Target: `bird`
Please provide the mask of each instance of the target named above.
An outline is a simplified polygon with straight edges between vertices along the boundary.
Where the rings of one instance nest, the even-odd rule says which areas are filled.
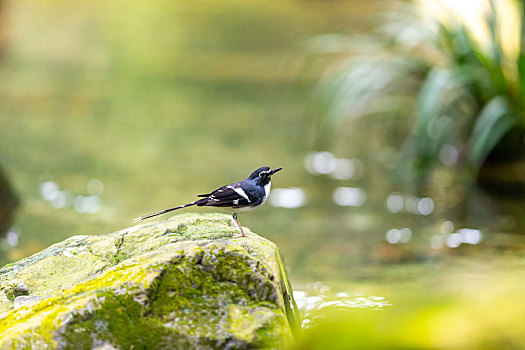
[[[254,210],[263,205],[266,201],[270,193],[271,185],[271,176],[282,169],[281,167],[272,170],[270,167],[265,166],[257,169],[250,176],[244,180],[232,183],[218,188],[208,193],[199,195],[196,197],[205,197],[189,203],[162,210],[158,212],[135,218],[132,222],[137,222],[160,215],[176,210],[192,206],[204,206],[219,207],[229,209],[233,211],[232,216],[240,231],[242,238],[246,236],[238,219],[238,214]]]

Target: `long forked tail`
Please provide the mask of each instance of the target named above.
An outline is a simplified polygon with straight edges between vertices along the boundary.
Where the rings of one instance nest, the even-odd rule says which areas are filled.
[[[143,220],[153,217],[169,212],[187,207],[192,206],[197,204],[197,201],[195,201],[193,202],[175,207],[167,209],[154,213],[143,216],[138,217],[134,219],[133,218],[133,222],[137,222]]]

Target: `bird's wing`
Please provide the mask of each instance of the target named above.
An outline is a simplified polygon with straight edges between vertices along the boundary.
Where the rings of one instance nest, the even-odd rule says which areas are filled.
[[[199,195],[199,197],[207,197],[208,201],[200,205],[208,206],[227,207],[244,207],[250,205],[251,201],[247,194],[243,191],[241,187],[239,182],[229,185],[221,187],[206,195]]]

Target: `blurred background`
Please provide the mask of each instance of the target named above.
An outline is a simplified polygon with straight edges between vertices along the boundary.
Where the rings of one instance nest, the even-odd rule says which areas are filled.
[[[264,209],[240,217],[242,224],[275,242],[282,251],[308,329],[324,310],[379,310],[407,303],[411,295],[459,295],[468,299],[469,293],[491,293],[491,286],[512,284],[514,292],[522,289],[525,213],[525,71],[523,2],[516,0],[415,1],[363,0],[246,2],[237,0],[203,1],[70,1],[0,0],[0,264],[20,259],[73,235],[108,233],[130,226],[132,218],[193,200],[195,195],[248,176],[259,166],[284,167],[273,179],[272,195]]]

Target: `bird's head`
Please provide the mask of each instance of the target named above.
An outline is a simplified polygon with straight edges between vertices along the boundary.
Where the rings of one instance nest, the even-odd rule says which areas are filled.
[[[272,170],[270,167],[261,167],[256,170],[250,175],[249,179],[259,181],[263,183],[264,184],[268,183],[270,180],[271,175],[283,169],[281,168],[277,168]]]

